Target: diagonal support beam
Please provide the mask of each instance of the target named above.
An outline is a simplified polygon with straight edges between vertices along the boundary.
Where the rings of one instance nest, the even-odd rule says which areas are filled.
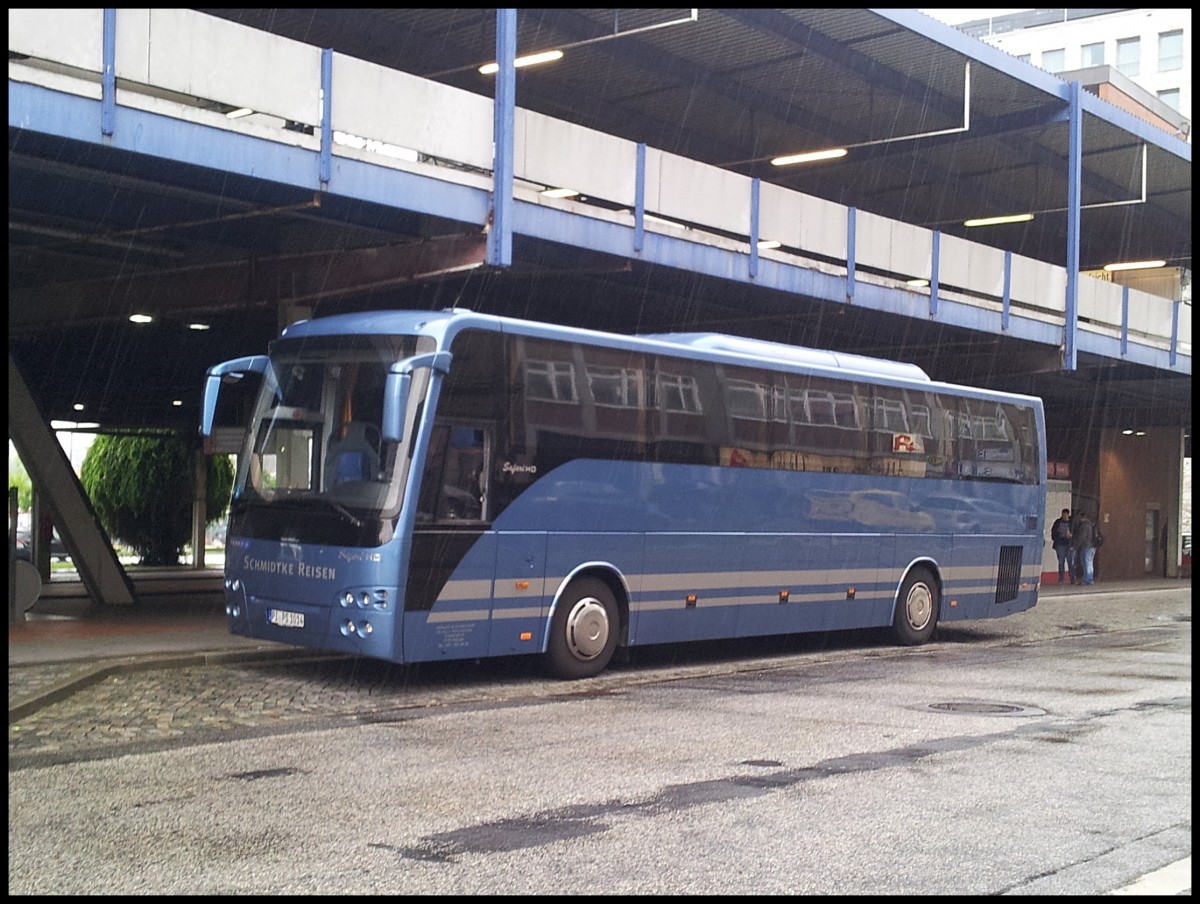
[[[38,411],[24,379],[10,354],[8,363],[9,381],[9,436],[29,472],[35,487],[46,501],[61,537],[93,602],[99,605],[128,605],[136,602],[134,587],[118,558],[107,536],[101,529],[98,518],[62,447]]]

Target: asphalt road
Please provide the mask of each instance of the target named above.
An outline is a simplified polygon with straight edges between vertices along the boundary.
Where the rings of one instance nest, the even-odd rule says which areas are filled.
[[[404,668],[341,658],[220,662],[114,673],[9,725],[9,894],[1106,894],[1154,890],[1190,894],[1191,814],[1191,582],[1178,587],[1138,591],[1066,588],[1018,617],[943,627],[935,644],[903,650],[867,633],[652,650],[585,682],[552,682],[523,660]]]

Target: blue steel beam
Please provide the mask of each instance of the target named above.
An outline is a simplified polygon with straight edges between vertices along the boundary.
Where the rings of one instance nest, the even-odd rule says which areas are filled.
[[[508,267],[512,264],[512,229],[514,157],[515,105],[516,9],[497,9],[496,18],[496,57],[499,67],[496,75],[494,109],[494,143],[493,184],[487,248],[487,261],[491,266]]]
[[[28,129],[131,153],[214,169],[314,191],[320,188],[316,152],[118,105],[112,138],[104,138],[98,127],[100,101],[9,81],[9,116],[11,128]],[[740,282],[749,282],[743,254],[644,230],[644,184],[639,190],[639,210],[632,228],[526,202],[513,203],[511,233]],[[484,226],[490,209],[488,191],[347,158],[334,157],[327,191],[341,196]],[[849,208],[847,278],[760,257],[754,285],[836,303],[853,299],[856,306],[912,317],[912,292],[854,280],[855,209]],[[994,312],[942,298],[937,322],[983,332],[997,333]],[[1054,347],[1062,342],[1062,327],[1011,315],[1007,336]],[[1131,345],[1126,360],[1168,370],[1190,373],[1190,357],[1143,345]],[[1079,350],[1115,359],[1122,358],[1119,338],[1081,332]],[[642,251],[636,251],[638,227],[642,228]],[[644,180],[644,162],[639,164],[639,184]]]
[[[113,132],[116,90],[115,83],[116,21],[116,10],[112,8],[105,8],[103,14],[102,57],[102,92],[101,115],[101,133],[106,136],[111,136]]]
[[[1068,160],[1067,245],[1065,250],[1066,284],[1065,317],[1063,351],[1063,370],[1074,371],[1077,365],[1076,354],[1076,336],[1078,319],[1079,241],[1082,158],[1082,112],[1080,103],[1081,85],[1074,81],[1070,85]]]

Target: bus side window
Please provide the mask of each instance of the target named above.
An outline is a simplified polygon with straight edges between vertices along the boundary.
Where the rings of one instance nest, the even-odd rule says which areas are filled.
[[[438,521],[481,520],[484,516],[486,431],[476,428],[441,424],[435,426],[428,453],[418,509],[418,522]]]

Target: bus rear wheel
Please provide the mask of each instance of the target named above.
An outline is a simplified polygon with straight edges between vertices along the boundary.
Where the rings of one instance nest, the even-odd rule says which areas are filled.
[[[603,581],[595,578],[581,578],[571,582],[560,597],[552,621],[546,654],[546,665],[549,672],[557,678],[576,679],[593,676],[603,671],[612,658],[617,642],[619,616],[616,602],[610,589]]]
[[[896,602],[893,631],[898,642],[904,645],[919,645],[928,641],[932,636],[936,626],[940,605],[940,592],[932,574],[925,568],[916,568],[909,573],[902,584]]]

